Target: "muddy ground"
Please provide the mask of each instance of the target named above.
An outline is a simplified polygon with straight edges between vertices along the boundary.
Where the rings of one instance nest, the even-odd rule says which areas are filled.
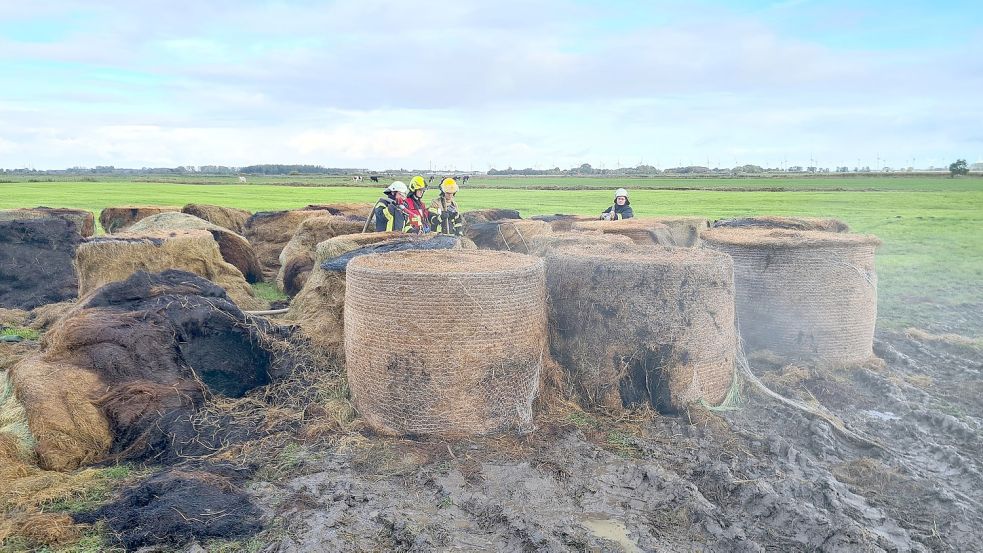
[[[713,414],[699,408],[679,417],[653,415],[616,418],[571,412],[541,419],[538,430],[527,436],[450,443],[426,441],[359,439],[326,453],[300,449],[280,460],[285,469],[280,477],[254,480],[247,490],[263,511],[267,529],[256,538],[270,551],[978,551],[983,540],[983,353],[978,347],[897,333],[878,333],[875,350],[885,363],[847,370],[820,371],[753,363],[761,379],[784,395],[824,405],[851,428],[883,444],[883,449],[850,442],[824,422],[746,389],[741,409]]]

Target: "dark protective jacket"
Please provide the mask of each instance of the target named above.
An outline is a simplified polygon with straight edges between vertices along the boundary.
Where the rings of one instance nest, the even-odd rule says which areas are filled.
[[[446,201],[442,194],[432,201],[429,208],[430,216],[430,224],[433,231],[441,234],[459,236],[463,233],[463,219],[459,211],[455,200]]]
[[[425,233],[431,232],[431,214],[422,200],[411,194],[406,200],[407,214],[408,219],[406,232]]]
[[[633,217],[633,211],[630,206],[630,202],[626,202],[623,206],[615,204],[609,207],[602,212],[602,219],[604,214],[610,214],[614,209],[614,215],[607,220],[618,220],[629,219]]]
[[[403,231],[408,223],[407,217],[405,211],[405,205],[397,205],[396,201],[390,197],[386,196],[379,199],[374,208],[373,214],[375,221],[375,229],[377,232],[394,231]]]

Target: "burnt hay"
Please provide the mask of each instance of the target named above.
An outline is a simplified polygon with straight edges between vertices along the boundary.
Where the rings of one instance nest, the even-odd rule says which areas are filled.
[[[49,217],[25,220],[0,221],[0,307],[24,309],[28,310],[43,305],[75,298],[78,292],[78,282],[72,262],[82,238],[74,223],[60,218]]]

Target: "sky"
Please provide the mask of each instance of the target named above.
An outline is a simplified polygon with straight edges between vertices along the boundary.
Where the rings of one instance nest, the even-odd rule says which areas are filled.
[[[490,168],[566,168],[586,163],[596,167],[711,165],[922,167],[983,159],[983,3],[977,0],[936,2],[833,0],[742,1],[437,0],[420,2],[367,0],[309,1],[60,0],[23,2],[0,0],[0,168],[56,169],[76,166],[171,167],[180,165],[319,164],[327,167],[486,170]]]

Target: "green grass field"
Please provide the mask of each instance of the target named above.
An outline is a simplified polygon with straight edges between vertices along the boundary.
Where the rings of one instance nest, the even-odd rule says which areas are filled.
[[[569,186],[570,190],[522,189],[523,179],[472,179],[469,185],[496,185],[500,188],[464,187],[458,198],[464,209],[508,207],[519,208],[523,215],[562,213],[594,214],[610,203],[610,190],[623,185],[632,188],[632,204],[638,215],[703,215],[710,219],[755,214],[782,214],[838,217],[851,225],[856,232],[875,233],[885,242],[878,254],[880,325],[887,327],[919,326],[934,331],[950,331],[979,337],[983,330],[983,179],[905,178],[866,178],[846,179],[762,179],[758,181],[735,179],[644,179],[552,179],[550,186]],[[314,203],[347,202],[372,202],[378,197],[381,186],[323,186],[348,182],[339,178],[284,177],[264,179],[279,184],[185,184],[118,181],[100,182],[32,182],[0,183],[0,208],[38,206],[85,208],[97,212],[104,207],[123,204],[180,205],[192,202],[234,206],[254,211],[295,208]],[[300,186],[285,185],[288,180],[304,178]],[[643,189],[645,184],[654,184],[663,189]],[[590,187],[598,190],[583,189],[583,181],[590,181]]]

